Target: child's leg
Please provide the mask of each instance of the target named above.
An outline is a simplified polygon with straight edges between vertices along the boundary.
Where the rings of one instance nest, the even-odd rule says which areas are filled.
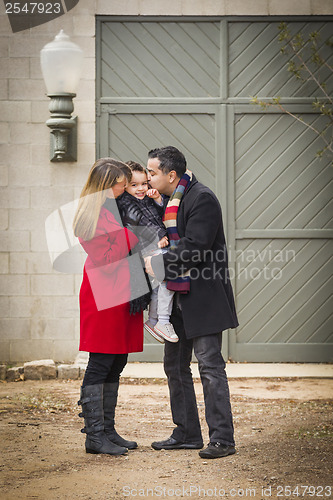
[[[166,283],[162,282],[159,287],[158,292],[158,304],[157,308],[158,316],[158,321],[154,328],[156,332],[166,340],[170,342],[178,342],[178,337],[174,330],[173,326],[170,322],[170,318],[172,307],[174,292],[167,289],[166,287]]]
[[[158,319],[159,323],[164,324],[170,324],[170,317],[172,310],[174,291],[167,290],[166,283],[165,281],[160,284],[158,288],[158,296],[157,311]]]
[[[158,317],[157,309],[158,305],[158,292],[159,286],[155,288],[152,290],[151,301],[149,305],[148,315],[150,323],[152,323],[153,326],[157,323]]]

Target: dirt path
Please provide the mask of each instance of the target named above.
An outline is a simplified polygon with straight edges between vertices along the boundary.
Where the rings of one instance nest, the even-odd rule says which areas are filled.
[[[120,433],[139,442],[139,448],[121,457],[86,455],[84,451],[84,435],[79,432],[83,422],[78,417],[77,401],[79,392],[80,381],[62,381],[7,383],[0,384],[0,439],[1,459],[0,470],[1,500],[24,499],[99,499],[108,500],[128,498],[274,498],[333,498],[332,464],[333,454],[333,381],[325,379],[230,380],[237,449],[237,455],[212,461],[200,459],[196,450],[154,451],[150,446],[151,441],[168,437],[173,427],[169,408],[168,391],[165,381],[125,380],[121,384],[117,416],[117,428]],[[197,382],[196,389],[205,442],[208,441],[201,384]]]

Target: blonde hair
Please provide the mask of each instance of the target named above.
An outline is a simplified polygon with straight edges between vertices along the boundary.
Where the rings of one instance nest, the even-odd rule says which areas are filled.
[[[122,171],[128,183],[129,182],[131,181],[132,174],[132,171],[130,167],[129,167],[127,163],[124,163],[120,168]]]
[[[90,240],[94,236],[101,208],[107,197],[107,190],[111,188],[126,178],[122,168],[125,164],[112,158],[101,158],[95,162],[90,171],[86,182],[81,192],[78,206],[73,223],[73,228],[75,236],[80,237],[85,240]]]

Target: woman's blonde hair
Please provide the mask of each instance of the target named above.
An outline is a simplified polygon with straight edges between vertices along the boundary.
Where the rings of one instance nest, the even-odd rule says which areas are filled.
[[[118,183],[126,179],[126,177],[122,169],[126,164],[112,158],[101,158],[95,162],[90,171],[86,183],[81,192],[77,210],[73,222],[73,228],[75,236],[80,237],[85,240],[90,240],[94,236],[101,208],[107,197],[107,191]]]

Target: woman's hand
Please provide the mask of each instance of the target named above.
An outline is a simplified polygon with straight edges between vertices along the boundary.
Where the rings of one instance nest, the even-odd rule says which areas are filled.
[[[158,190],[156,189],[150,188],[152,189],[148,189],[148,192],[147,190],[146,195],[150,198],[154,199],[158,204],[161,204],[162,202],[162,197]]]
[[[168,246],[169,242],[168,238],[169,237],[165,236],[158,242],[158,248],[164,248]]]

